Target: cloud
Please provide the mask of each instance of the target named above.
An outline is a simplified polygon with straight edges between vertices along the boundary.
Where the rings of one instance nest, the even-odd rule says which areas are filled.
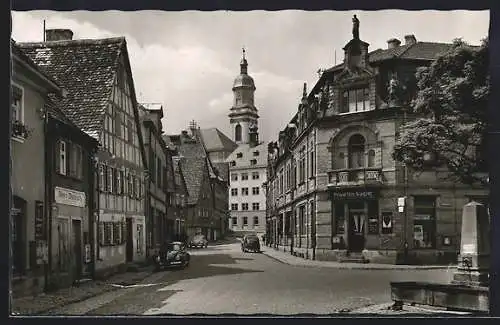
[[[418,41],[449,42],[457,36],[475,44],[488,33],[490,11],[408,11],[394,10],[337,12],[331,11],[310,12],[294,10],[295,11],[205,12],[188,11],[178,12],[144,11],[138,12],[121,12],[117,11],[95,12],[76,11],[72,12],[39,11],[23,12],[13,12],[13,36],[18,41],[43,41],[43,18],[47,23],[47,28],[71,28],[75,38],[97,38],[126,36],[138,101],[161,102],[165,110],[164,127],[168,133],[177,133],[186,128],[193,118],[203,128],[216,127],[222,130],[230,130],[227,115],[232,104],[232,83],[238,74],[242,46],[246,46],[250,72],[256,83],[255,104],[259,110],[259,129],[263,140],[275,139],[291,117],[296,113],[304,81],[310,90],[317,80],[317,68],[327,68],[343,60],[343,47],[351,36],[351,14],[357,14],[361,22],[360,34],[364,41],[370,42],[370,50],[387,47],[386,39],[396,37],[401,39],[406,34],[415,34]]]

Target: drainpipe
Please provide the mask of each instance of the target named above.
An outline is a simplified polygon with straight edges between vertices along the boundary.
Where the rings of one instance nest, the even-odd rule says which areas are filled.
[[[95,278],[95,232],[95,216],[96,198],[96,189],[97,191],[96,184],[98,184],[99,174],[99,169],[97,164],[95,160],[96,148],[92,148],[88,151],[89,155],[88,160],[88,164],[87,176],[89,180],[89,185],[88,189],[89,197],[88,211],[89,215],[89,240],[88,245],[90,245],[90,252],[91,256],[90,267],[91,278]]]
[[[45,236],[47,244],[47,251],[48,257],[46,263],[44,260],[44,291],[48,291],[50,289],[49,282],[50,280],[49,273],[52,268],[52,226],[52,213],[53,211],[51,201],[52,185],[51,172],[51,168],[53,161],[52,157],[49,153],[53,153],[52,138],[52,134],[49,130],[48,126],[49,118],[49,114],[47,109],[45,109],[43,119],[44,119],[43,123],[44,145],[45,148],[44,153],[44,180],[45,186],[44,205],[46,217],[45,220]]]
[[[149,159],[146,159],[148,165],[144,167],[149,172],[146,174],[147,178],[144,183],[147,184],[147,191],[146,188],[144,192],[145,200],[145,212],[146,224],[147,228],[145,233],[147,237],[146,243],[148,240],[150,245],[146,244],[146,257],[149,258],[150,253],[150,249],[153,245],[154,238],[153,237],[153,222],[152,218],[150,197],[151,183],[151,171],[150,167],[152,163],[151,160],[151,152],[152,148],[151,143],[152,135],[151,128],[148,127],[148,155]]]

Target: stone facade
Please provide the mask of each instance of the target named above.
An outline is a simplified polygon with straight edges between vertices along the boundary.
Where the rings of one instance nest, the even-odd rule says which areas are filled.
[[[460,240],[461,207],[472,199],[485,202],[489,190],[480,186],[467,186],[444,180],[446,170],[434,167],[417,174],[392,159],[392,153],[401,125],[417,116],[408,113],[409,100],[415,89],[416,58],[421,59],[421,66],[427,66],[448,44],[418,42],[367,53],[368,43],[353,38],[344,48],[346,55],[344,63],[325,71],[309,95],[305,90],[297,113],[280,135],[277,141],[269,145],[267,195],[267,234],[271,245],[299,256],[324,260],[356,259],[382,263],[448,263],[456,261]],[[404,81],[408,96],[388,101],[386,75]],[[397,63],[386,61],[405,50],[406,59],[401,59]],[[431,52],[424,61],[421,46]],[[359,53],[362,58],[350,57]]]

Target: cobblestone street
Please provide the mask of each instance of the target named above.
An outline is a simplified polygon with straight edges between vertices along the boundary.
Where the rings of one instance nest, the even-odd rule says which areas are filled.
[[[285,264],[265,255],[271,248],[264,247],[264,254],[241,253],[238,243],[210,246],[206,249],[192,250],[192,261],[189,268],[181,270],[169,270],[151,274],[139,273],[117,276],[102,283],[87,284],[87,290],[82,287],[70,289],[89,292],[98,287],[104,288],[101,293],[83,301],[73,303],[41,314],[50,315],[183,315],[203,314],[218,315],[223,314],[230,315],[269,314],[276,315],[352,313],[397,315],[434,313],[435,311],[406,305],[402,311],[392,311],[387,309],[390,304],[390,281],[415,279],[433,281],[447,281],[451,276],[451,271],[446,269],[430,270],[388,270],[337,269],[325,267],[304,267]],[[18,312],[29,310],[32,314],[38,314],[35,310],[31,310],[17,301]],[[37,305],[42,305],[37,298]],[[128,281],[123,280],[128,276]]]

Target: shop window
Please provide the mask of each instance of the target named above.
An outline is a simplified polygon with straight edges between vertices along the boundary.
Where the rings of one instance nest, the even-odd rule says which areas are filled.
[[[368,207],[368,234],[379,234],[379,216],[378,205],[378,201],[374,200],[370,201],[367,201]]]
[[[360,168],[364,167],[365,149],[365,138],[359,134],[355,134],[349,139],[348,148],[349,168]]]
[[[345,232],[345,205],[342,203],[335,203],[334,206],[335,229],[335,233],[338,234],[344,234]]]
[[[305,234],[305,205],[303,205],[299,207],[299,235],[301,236]]]
[[[382,234],[392,234],[393,232],[393,216],[392,212],[386,211],[381,213],[382,225],[382,226],[381,230]]]
[[[416,196],[414,199],[414,213],[413,232],[414,248],[435,248],[436,240],[436,234],[435,205],[436,197]]]

